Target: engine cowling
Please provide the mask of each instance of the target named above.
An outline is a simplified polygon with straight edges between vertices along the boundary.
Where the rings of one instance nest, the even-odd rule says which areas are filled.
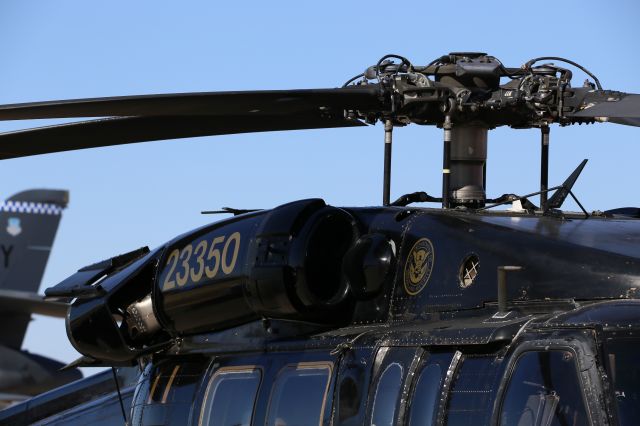
[[[221,330],[261,318],[291,319],[335,325],[348,322],[352,312],[353,296],[343,270],[343,258],[359,237],[358,227],[353,217],[344,210],[326,205],[322,199],[309,199],[286,204],[271,210],[242,215],[206,226],[181,236],[151,252],[144,250],[121,256],[84,268],[50,291],[60,296],[78,297],[71,307],[67,320],[68,335],[75,349],[87,356],[109,362],[126,362],[176,336]]]
[[[169,245],[161,261],[154,291],[154,305],[161,323],[168,331],[179,334],[223,329],[262,317],[283,318],[323,322],[340,320],[345,315],[327,316],[327,312],[339,313],[349,298],[348,284],[342,273],[342,257],[357,238],[357,231],[353,217],[343,210],[326,205],[321,199],[311,199],[286,204],[270,211],[233,219],[178,240]]]

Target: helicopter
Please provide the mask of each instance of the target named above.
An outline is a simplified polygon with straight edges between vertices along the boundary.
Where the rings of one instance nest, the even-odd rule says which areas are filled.
[[[587,213],[572,189],[587,161],[581,162],[560,186],[548,182],[550,127],[605,122],[640,127],[640,95],[603,89],[595,75],[581,65],[560,57],[538,57],[512,69],[488,53],[456,51],[419,66],[398,55],[387,55],[339,88],[135,96],[33,103],[0,106],[0,120],[96,117],[105,118],[0,134],[0,159],[70,150],[174,138],[265,131],[384,125],[383,204],[378,207],[334,207],[319,199],[306,199],[263,210],[222,209],[235,216],[189,231],[156,248],[143,247],[85,267],[45,292],[48,297],[71,303],[66,320],[68,338],[82,356],[67,367],[108,366],[114,370],[75,382],[0,412],[0,422],[8,424],[66,424],[91,423],[236,425],[421,424],[456,425],[630,425],[640,413],[640,369],[637,364],[640,300],[640,209],[632,207]],[[489,198],[486,191],[487,145],[489,130],[502,126],[541,129],[540,191]],[[419,191],[390,200],[393,129],[409,125],[435,125],[443,130],[442,194],[435,196]],[[590,76],[580,88],[571,86],[572,71],[555,63],[569,64]],[[576,200],[580,213],[561,210],[568,196]],[[418,202],[439,202],[440,208],[415,207]]]

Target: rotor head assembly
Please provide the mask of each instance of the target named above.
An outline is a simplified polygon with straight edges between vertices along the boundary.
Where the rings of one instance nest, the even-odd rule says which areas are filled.
[[[387,55],[363,73],[351,79],[342,87],[377,87],[384,106],[375,110],[359,109],[347,110],[346,117],[372,123],[382,120],[385,124],[385,156],[390,158],[390,127],[412,123],[442,127],[444,134],[443,161],[443,184],[441,200],[443,208],[463,207],[468,208],[482,208],[488,200],[485,192],[488,130],[507,125],[513,128],[541,128],[543,135],[543,153],[541,161],[541,190],[546,191],[549,132],[549,124],[556,123],[564,125],[609,121],[630,125],[639,125],[640,96],[602,90],[599,80],[585,68],[572,61],[557,57],[534,58],[518,68],[507,68],[495,57],[479,52],[455,52],[440,57],[424,66],[412,64],[408,59],[398,55]],[[535,64],[544,60],[564,62],[585,72],[594,82],[587,80],[579,89],[571,86],[572,72],[553,63]],[[388,195],[390,182],[390,161],[385,157],[385,177],[383,192]],[[389,204],[389,197],[383,197],[383,204]],[[540,198],[546,200],[546,193]]]

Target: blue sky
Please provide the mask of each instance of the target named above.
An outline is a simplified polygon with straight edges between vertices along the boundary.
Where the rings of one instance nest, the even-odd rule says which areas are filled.
[[[633,0],[612,2],[578,1],[525,3],[488,1],[424,2],[257,2],[81,1],[31,2],[7,0],[0,3],[0,104],[43,100],[171,92],[336,87],[388,53],[402,54],[418,65],[451,51],[486,51],[514,67],[531,58],[546,55],[567,57],[584,65],[597,75],[605,88],[640,93],[638,44],[640,6]],[[82,266],[145,245],[156,246],[184,231],[217,218],[199,215],[200,210],[230,206],[240,208],[267,208],[297,199],[320,196],[333,205],[378,205],[381,200],[383,130],[380,125],[368,128],[243,135],[150,143],[10,160],[0,163],[1,196],[32,187],[68,188],[72,195],[41,287],[55,284]],[[634,187],[640,155],[640,129],[607,124],[551,129],[550,183],[560,183],[584,157],[591,159],[574,190],[588,210],[640,205],[639,189]],[[492,197],[506,192],[525,193],[536,191],[539,179],[539,132],[531,130],[500,129],[489,133],[488,192]],[[441,132],[434,128],[411,126],[396,130],[394,142],[392,198],[421,189],[435,195],[440,194]],[[78,356],[67,341],[63,321],[36,317],[26,337],[25,348],[69,362]],[[15,129],[30,123],[0,123],[0,131]],[[576,71],[573,84],[580,85],[585,76]]]

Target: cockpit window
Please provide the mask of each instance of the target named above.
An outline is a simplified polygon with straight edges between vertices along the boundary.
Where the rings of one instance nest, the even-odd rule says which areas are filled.
[[[587,425],[589,422],[583,398],[574,355],[571,351],[553,350],[555,351],[535,351],[525,352],[518,360],[505,393],[500,414],[500,425],[507,426],[546,426]]]
[[[323,363],[304,363],[286,367],[280,372],[272,389],[269,406],[267,425],[272,426],[319,426],[322,422],[331,372],[331,365]]]
[[[207,388],[200,418],[200,425],[207,426],[249,426],[251,422],[257,393],[261,382],[261,369],[250,367],[237,367],[221,368],[213,375]]]
[[[640,366],[638,355],[640,352],[640,340],[636,339],[617,339],[607,341],[609,373],[612,386],[617,404],[619,425],[637,425],[640,418]]]

